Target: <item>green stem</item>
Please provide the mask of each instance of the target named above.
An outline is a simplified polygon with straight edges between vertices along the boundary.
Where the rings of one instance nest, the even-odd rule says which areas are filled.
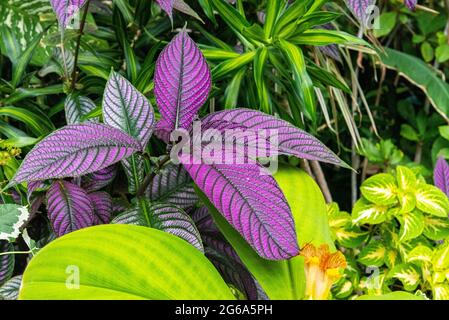
[[[77,79],[77,75],[76,71],[77,67],[79,53],[81,40],[84,30],[86,20],[89,7],[90,3],[90,0],[88,0],[85,6],[85,7],[82,18],[79,31],[75,50],[74,59],[74,64],[72,74],[71,90],[75,89]]]
[[[8,255],[13,254],[28,254],[32,253],[31,249],[30,251],[15,251],[0,253],[0,256]]]

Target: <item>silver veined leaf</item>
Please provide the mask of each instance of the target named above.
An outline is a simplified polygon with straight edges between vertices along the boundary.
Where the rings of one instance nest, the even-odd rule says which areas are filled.
[[[145,226],[161,230],[172,234],[184,239],[199,250],[204,252],[204,250],[200,235],[193,221],[192,220],[183,209],[175,205],[163,203],[154,203],[150,204],[146,199],[140,199],[136,205],[131,209],[119,215],[113,219],[111,223],[120,224],[125,224]]]
[[[12,244],[7,241],[3,240],[0,240],[0,253],[3,255],[0,255],[0,286],[4,284],[7,280],[9,280],[13,273],[15,258],[14,259],[14,254],[6,254],[9,252],[13,251],[14,248]]]
[[[181,165],[168,164],[159,174],[157,174],[154,178],[146,193],[149,199],[153,202],[162,202],[174,204],[186,209],[193,206],[198,201],[198,197],[195,192],[193,186],[193,182],[188,173]]]
[[[18,275],[13,277],[5,283],[0,287],[0,298],[2,298],[5,300],[17,300],[22,279],[22,275]]]
[[[119,129],[140,141],[144,149],[148,143],[153,131],[154,119],[154,111],[148,99],[135,88],[131,83],[118,73],[112,71],[106,86],[103,99],[103,114],[105,123],[115,128]],[[130,192],[135,193],[142,182],[144,178],[144,160],[136,154],[121,161],[128,177]]]
[[[83,117],[96,108],[95,104],[90,98],[72,93],[66,97],[64,106],[65,110],[67,124],[74,124],[81,123]],[[88,121],[96,121],[92,119]]]
[[[108,224],[112,218],[113,206],[113,202],[111,196],[106,192],[99,191],[99,192],[88,193],[88,196],[93,206],[94,211],[94,217],[93,221],[94,225],[104,224]]]

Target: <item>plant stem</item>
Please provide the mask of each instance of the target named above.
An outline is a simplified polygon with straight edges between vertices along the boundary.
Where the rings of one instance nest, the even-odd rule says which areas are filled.
[[[332,198],[325,176],[322,170],[321,166],[318,161],[314,160],[310,161],[311,167],[312,169],[317,182],[324,196],[327,203],[331,203],[333,201]]]
[[[72,74],[71,90],[75,89],[77,78],[77,66],[80,47],[81,39],[84,32],[84,29],[88,11],[90,3],[90,0],[88,0],[85,6],[85,7],[81,21],[80,27],[77,40],[74,57],[74,64]]]
[[[420,140],[417,144],[415,153],[414,162],[418,164],[421,163],[422,155],[423,142],[421,141]]]
[[[30,251],[15,251],[0,253],[0,256],[8,255],[13,254],[28,254],[32,253],[31,249]]]

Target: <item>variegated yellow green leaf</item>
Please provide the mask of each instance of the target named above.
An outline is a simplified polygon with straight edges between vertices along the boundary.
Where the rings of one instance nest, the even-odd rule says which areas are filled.
[[[393,204],[397,202],[397,187],[396,182],[393,176],[389,174],[382,173],[373,176],[364,181],[360,189],[363,196],[368,200],[376,204],[389,205]]]
[[[433,290],[433,299],[436,300],[449,300],[449,285],[447,284],[440,284],[435,286],[434,285],[432,292]]]
[[[417,267],[412,264],[407,263],[398,265],[391,270],[388,277],[397,279],[403,284],[405,291],[412,291],[416,289],[420,281],[421,276]]]
[[[400,213],[404,213],[411,212],[414,208],[415,210],[416,202],[416,198],[414,193],[410,191],[406,191],[402,189],[399,189],[397,195],[399,201],[400,207]]]
[[[395,250],[388,250],[385,255],[385,263],[389,268],[393,268],[398,262],[399,258],[399,255],[397,251]]]
[[[435,216],[425,215],[424,216],[424,223],[425,227],[423,232],[426,237],[432,240],[441,240],[449,236],[449,219],[447,218],[440,218]]]
[[[415,211],[404,213],[397,217],[401,225],[399,235],[401,241],[406,241],[417,237],[423,233],[424,227],[424,219],[423,214],[419,211],[415,210]]]
[[[413,171],[406,167],[402,166],[398,166],[396,170],[397,179],[398,187],[403,190],[408,191],[414,190],[415,187],[417,182],[416,176]]]
[[[371,241],[367,246],[363,248],[358,257],[358,261],[363,264],[367,266],[372,266],[379,267],[383,265],[386,252],[386,249],[381,241]]]
[[[348,248],[356,248],[362,243],[365,241],[368,235],[368,232],[363,232],[358,228],[355,227],[351,228],[346,228],[348,229],[343,228],[336,230],[335,233],[337,242],[342,246]]]
[[[417,208],[424,212],[437,216],[442,217],[447,217],[449,213],[449,199],[441,190],[434,186],[421,183],[417,185],[417,189],[415,194],[416,198],[416,204]]]
[[[353,224],[363,224],[367,223],[372,224],[378,224],[383,222],[386,220],[387,216],[388,207],[384,205],[378,205],[371,203],[364,198],[360,198],[355,204],[352,213],[352,220]]]
[[[335,288],[333,290],[333,296],[338,299],[344,299],[348,297],[352,294],[354,288],[352,282],[346,279],[342,279],[342,281],[336,284]]]
[[[406,257],[407,262],[414,263],[418,262],[419,263],[423,262],[424,263],[431,263],[433,254],[432,249],[428,247],[423,245],[419,245],[407,254],[407,259]]]
[[[433,266],[435,270],[444,270],[448,268],[449,268],[449,244],[446,244],[439,248],[434,252],[432,259]]]

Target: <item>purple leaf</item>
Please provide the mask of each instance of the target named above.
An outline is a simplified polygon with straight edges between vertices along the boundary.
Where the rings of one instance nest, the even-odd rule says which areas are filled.
[[[77,185],[67,181],[62,180],[54,181],[47,193],[47,209],[49,218],[54,231],[58,237],[76,230],[94,225],[94,208],[88,195],[84,190]]]
[[[353,13],[359,20],[359,21],[365,25],[368,21],[368,19],[370,15],[370,10],[368,10],[369,7],[375,5],[376,1],[377,0],[346,0],[346,3],[349,8]]]
[[[88,196],[93,206],[94,210],[94,225],[107,224],[111,221],[112,214],[113,210],[113,204],[111,196],[105,192],[96,192],[88,194]]]
[[[103,169],[121,160],[130,156],[134,153],[142,150],[140,143],[132,137],[119,130],[103,124],[85,123],[86,124],[69,125],[57,130],[37,144],[27,155],[23,161],[15,176],[10,182],[8,187],[26,181],[34,181],[39,180],[81,176],[90,173]]]
[[[46,191],[47,187],[47,184],[44,183],[44,181],[33,181],[29,183],[28,182],[27,191],[27,199],[29,203],[33,195],[33,193],[41,191]]]
[[[157,60],[154,81],[154,91],[164,127],[170,132],[178,128],[189,129],[200,107],[206,102],[211,86],[211,74],[205,58],[194,42],[185,31],[181,31],[164,49]]]
[[[57,16],[60,25],[64,30],[70,21],[74,16],[74,15],[78,13],[80,9],[86,2],[86,0],[50,0],[53,9]]]
[[[65,106],[65,111],[67,124],[75,124],[83,122],[82,117],[86,115],[90,112],[96,108],[95,104],[92,100],[87,97],[81,96],[75,94],[71,94],[66,97],[64,108]],[[96,119],[90,119],[89,122],[96,122]]]
[[[437,160],[437,162],[434,171],[434,182],[435,186],[439,188],[441,190],[449,197],[449,166],[445,159],[441,157]]]
[[[203,164],[192,164],[183,162],[186,169],[190,174],[196,184],[219,211],[262,257],[272,260],[286,259],[295,256],[299,252],[293,218],[288,204],[282,192],[273,178],[265,172],[262,166],[255,164],[244,164],[238,165],[216,164],[209,165]]]
[[[7,254],[5,255],[1,255],[0,258],[0,286],[4,283],[12,276],[14,267],[14,255],[12,254]],[[13,245],[7,241],[3,240],[0,240],[0,253],[4,253],[14,251]]]
[[[189,175],[183,167],[182,165],[176,165],[170,164],[163,169],[163,171],[155,176],[151,184],[147,190],[147,197],[153,202],[162,202],[174,204],[184,209],[191,207],[199,200],[193,188],[193,183]]]
[[[417,3],[417,0],[405,0],[405,2],[404,0],[405,4],[409,9],[414,11],[416,7]]]
[[[154,203],[150,204],[147,200],[140,200],[139,203],[130,210],[119,215],[110,223],[137,225],[151,227],[177,236],[185,240],[194,246],[199,250],[204,252],[201,237],[193,221],[185,212],[182,208],[174,205],[162,203]]]
[[[82,188],[88,192],[92,192],[97,191],[103,188],[108,185],[113,181],[116,176],[117,172],[117,165],[112,165],[96,172],[91,173],[82,177],[82,183],[81,181]]]
[[[222,111],[211,114],[202,119],[202,126],[209,128],[217,127],[223,130],[228,126],[235,129],[237,126],[244,130],[249,130],[256,133],[256,137],[259,130],[268,130],[272,133],[277,132],[278,142],[278,146],[271,146],[266,150],[276,153],[276,151],[281,154],[291,155],[310,160],[316,160],[350,168],[344,162],[315,137],[283,120],[274,117],[255,110],[241,108],[239,109]],[[260,139],[256,139],[258,149],[261,143]]]

